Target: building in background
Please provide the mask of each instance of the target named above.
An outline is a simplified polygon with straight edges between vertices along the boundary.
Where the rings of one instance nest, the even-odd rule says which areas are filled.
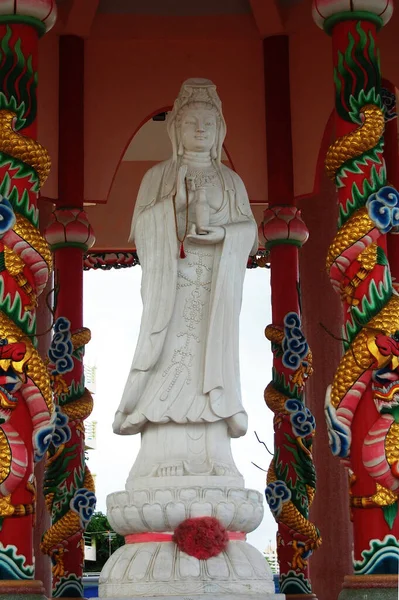
[[[272,544],[270,539],[269,543],[264,552],[264,555],[270,566],[273,574],[279,574],[279,569],[277,553],[276,549]]]

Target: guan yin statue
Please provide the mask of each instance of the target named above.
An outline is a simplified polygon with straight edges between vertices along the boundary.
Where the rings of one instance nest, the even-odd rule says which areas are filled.
[[[131,230],[142,268],[143,313],[139,338],[131,369],[113,426],[114,432],[123,435],[141,434],[141,448],[127,480],[126,490],[112,494],[107,499],[109,521],[116,531],[125,536],[126,545],[118,549],[107,562],[100,576],[100,596],[118,598],[194,598],[205,596],[210,599],[276,598],[271,571],[265,558],[245,541],[246,535],[259,525],[263,516],[263,496],[256,491],[246,489],[232,457],[230,438],[244,436],[247,428],[247,416],[241,401],[238,333],[243,284],[248,256],[256,252],[258,245],[257,230],[244,185],[239,176],[220,162],[226,127],[215,85],[208,80],[190,79],[184,83],[167,123],[173,150],[172,158],[149,169],[142,182],[135,207]]]

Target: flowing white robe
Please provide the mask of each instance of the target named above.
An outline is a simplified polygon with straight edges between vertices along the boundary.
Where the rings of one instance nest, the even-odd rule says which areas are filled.
[[[143,272],[142,285],[143,312],[139,337],[131,369],[114,423],[114,432],[122,434],[132,434],[140,432],[147,422],[158,423],[174,422],[181,423],[227,421],[231,437],[245,435],[247,420],[241,399],[239,367],[239,315],[241,307],[243,282],[248,256],[257,249],[257,230],[243,183],[236,173],[221,164],[221,171],[224,183],[222,208],[212,217],[211,224],[221,226],[226,230],[223,242],[212,245],[188,244],[186,249],[198,255],[189,253],[186,259],[179,259],[179,244],[176,236],[172,197],[171,174],[175,166],[171,160],[154,166],[145,176],[139,191],[132,223],[132,231]],[[176,374],[176,349],[181,358],[181,347],[189,332],[182,318],[190,293],[201,293],[200,301],[203,305],[202,317],[191,331],[199,340],[191,344],[189,351],[196,354],[189,369],[185,368],[169,391],[172,373]],[[202,272],[209,270],[209,282],[195,280],[198,266],[189,267],[193,260],[208,261]],[[182,277],[191,282],[192,287],[179,284]],[[182,338],[180,346],[176,345],[178,336]]]

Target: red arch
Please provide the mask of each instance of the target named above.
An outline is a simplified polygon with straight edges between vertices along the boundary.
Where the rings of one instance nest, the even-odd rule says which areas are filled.
[[[170,106],[163,107],[153,111],[142,120],[135,129],[133,133],[128,140],[125,145],[121,153],[115,169],[107,195],[105,203],[107,203],[115,180],[121,163],[126,152],[129,146],[136,135],[143,126],[156,115],[165,112],[170,112],[173,107],[169,105]],[[223,149],[231,166],[234,171],[236,170],[231,156],[226,147],[223,143]]]

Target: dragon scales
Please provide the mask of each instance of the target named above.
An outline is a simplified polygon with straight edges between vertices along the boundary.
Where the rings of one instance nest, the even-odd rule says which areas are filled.
[[[397,232],[399,228],[399,193],[388,181],[383,153],[385,121],[388,117],[382,98],[380,64],[376,38],[378,30],[390,20],[394,4],[389,0],[369,0],[366,11],[355,2],[347,2],[347,12],[342,12],[345,2],[314,2],[313,12],[316,23],[332,36],[333,48],[337,140],[329,148],[326,159],[327,174],[337,184],[339,205],[338,231],[328,250],[327,267],[332,286],[342,299],[344,308],[344,354],[327,392],[325,407],[331,451],[348,467],[350,481],[350,501],[354,532],[354,571],[357,576],[397,575],[399,559],[399,522],[397,518],[399,489],[399,297],[397,287],[392,281],[387,253],[386,234]],[[357,578],[346,586],[360,586]],[[384,580],[382,587],[391,585]]]

